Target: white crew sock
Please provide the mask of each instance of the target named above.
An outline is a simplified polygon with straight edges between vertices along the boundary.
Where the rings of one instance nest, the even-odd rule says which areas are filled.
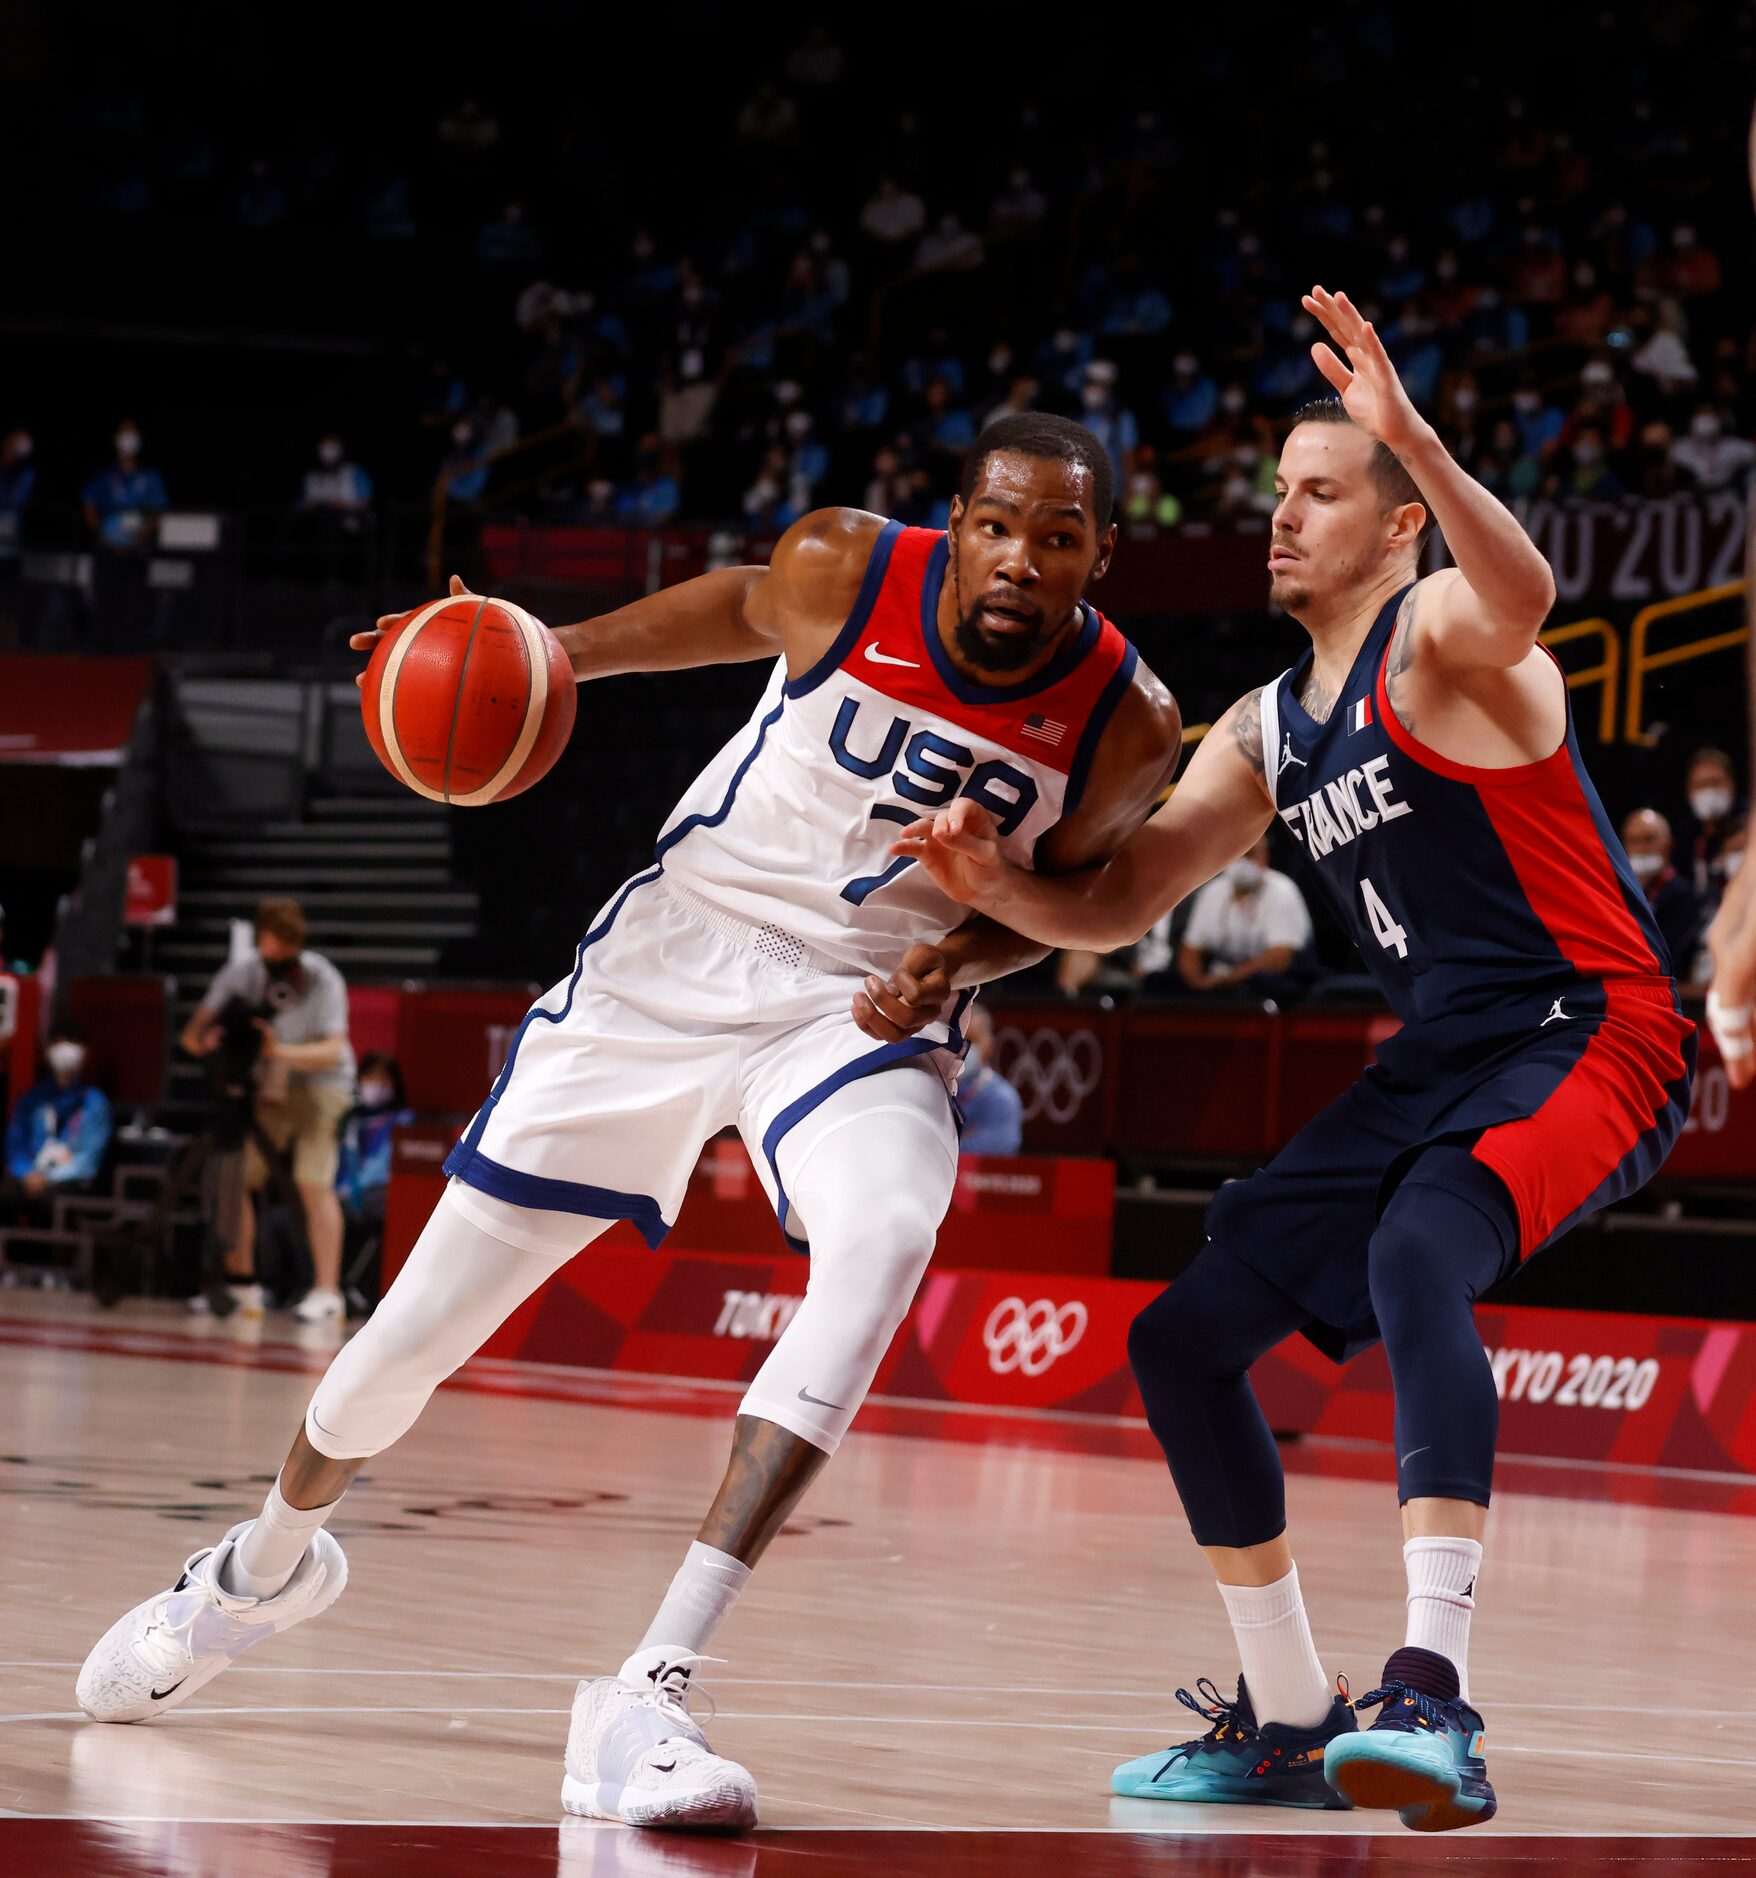
[[[1315,1648],[1303,1603],[1296,1564],[1281,1579],[1265,1587],[1219,1585],[1238,1644],[1244,1678],[1258,1724],[1274,1721],[1302,1728],[1316,1727],[1329,1716],[1333,1694]]]
[[[277,1480],[269,1493],[262,1512],[222,1563],[220,1575],[221,1588],[231,1594],[262,1599],[277,1595],[291,1578],[317,1530],[322,1527],[340,1500],[315,1509],[294,1508],[282,1497]]]
[[[696,1540],[692,1543],[640,1645],[620,1671],[623,1680],[641,1680],[649,1671],[648,1653],[656,1649],[701,1653],[733,1606],[752,1573],[750,1567],[726,1553]]]
[[[1408,1582],[1406,1646],[1425,1648],[1449,1659],[1457,1669],[1462,1700],[1470,1700],[1467,1660],[1470,1620],[1475,1604],[1473,1593],[1484,1552],[1480,1542],[1460,1537],[1414,1537],[1406,1541],[1403,1550]]]

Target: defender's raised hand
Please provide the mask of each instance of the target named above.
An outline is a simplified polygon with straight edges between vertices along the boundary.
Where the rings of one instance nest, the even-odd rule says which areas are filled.
[[[352,635],[348,642],[351,649],[365,653],[368,659],[384,636],[414,616],[422,608],[416,607],[391,615],[381,616],[373,629]],[[449,597],[474,597],[461,577],[454,575],[449,579]],[[364,671],[356,675],[355,684],[363,687]],[[422,607],[431,603],[423,601]]]
[[[1002,857],[998,836],[998,824],[991,811],[967,797],[960,797],[942,811],[906,826],[890,848],[891,855],[911,858],[920,863],[943,891],[962,904],[980,908],[1001,884],[1008,867]]]
[[[1416,441],[1428,427],[1409,398],[1373,324],[1363,318],[1345,293],[1331,293],[1319,284],[1301,299],[1305,309],[1321,321],[1329,335],[1346,353],[1346,364],[1326,343],[1313,343],[1312,359],[1338,394],[1352,421],[1396,453]]]

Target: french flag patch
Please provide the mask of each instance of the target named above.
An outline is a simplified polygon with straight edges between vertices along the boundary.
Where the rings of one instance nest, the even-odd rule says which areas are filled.
[[[1065,736],[1067,727],[1065,723],[1039,713],[1028,716],[1021,729],[1021,734],[1052,747],[1058,746]]]
[[[1348,709],[1348,733],[1352,734],[1365,728],[1373,722],[1370,697],[1359,700]]]

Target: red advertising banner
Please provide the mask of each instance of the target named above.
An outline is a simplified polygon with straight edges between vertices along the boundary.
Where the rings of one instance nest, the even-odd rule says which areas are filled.
[[[1756,1488],[1756,1325],[1501,1306],[1483,1306],[1476,1317],[1501,1399],[1501,1451],[1550,1460],[1695,1470]],[[718,1154],[704,1158],[682,1218],[663,1251],[649,1253],[628,1226],[615,1227],[523,1305],[483,1348],[486,1356],[670,1376],[741,1381],[752,1378],[803,1299],[808,1266],[795,1254],[695,1248],[715,1215],[702,1207],[703,1189],[732,1178]],[[983,1405],[1075,1415],[1140,1417],[1143,1411],[1125,1357],[1128,1324],[1161,1287],[1091,1274],[955,1268],[955,1211],[944,1243],[876,1377],[874,1394],[905,1401]],[[1393,1424],[1389,1371],[1380,1349],[1338,1368],[1296,1335],[1259,1360],[1252,1381],[1275,1430],[1388,1444]],[[397,1270],[443,1183],[438,1166],[450,1142],[437,1130],[405,1130],[398,1137],[386,1232],[386,1277]]]
[[[964,1156],[949,1211],[940,1233],[935,1261],[942,1266],[1104,1275],[1109,1268],[1114,1214],[1115,1170],[1110,1162]],[[787,1257],[770,1204],[741,1140],[727,1138],[708,1143],[695,1169],[679,1216],[666,1243],[668,1251],[689,1247],[766,1259]],[[400,1129],[395,1138],[386,1219],[384,1270],[386,1282],[401,1264],[443,1187],[442,1162],[456,1138],[456,1130],[421,1126]],[[633,1229],[622,1224],[596,1245],[630,1249],[643,1247]],[[795,1271],[802,1286],[805,1267],[800,1259]]]
[[[512,1037],[538,994],[536,986],[476,988],[414,985],[403,992],[396,1018],[396,1053],[402,1069],[408,1104],[415,1109],[472,1114],[480,1105],[505,1062]]]
[[[124,923],[131,926],[160,927],[173,925],[176,919],[177,863],[175,856],[153,854],[130,857],[125,884]]]

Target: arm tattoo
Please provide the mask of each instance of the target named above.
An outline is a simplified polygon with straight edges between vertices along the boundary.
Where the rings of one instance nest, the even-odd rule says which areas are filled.
[[[700,1541],[753,1566],[829,1457],[825,1451],[776,1424],[750,1415],[737,1417],[731,1459],[715,1500],[697,1536]]]
[[[1231,734],[1246,760],[1258,776],[1265,776],[1265,767],[1260,692],[1252,692],[1235,710],[1231,725]]]
[[[1417,588],[1412,588],[1400,606],[1387,657],[1385,675],[1386,693],[1398,719],[1412,735],[1415,730],[1414,718],[1407,708],[1407,686],[1400,683],[1412,661],[1412,636]]]

